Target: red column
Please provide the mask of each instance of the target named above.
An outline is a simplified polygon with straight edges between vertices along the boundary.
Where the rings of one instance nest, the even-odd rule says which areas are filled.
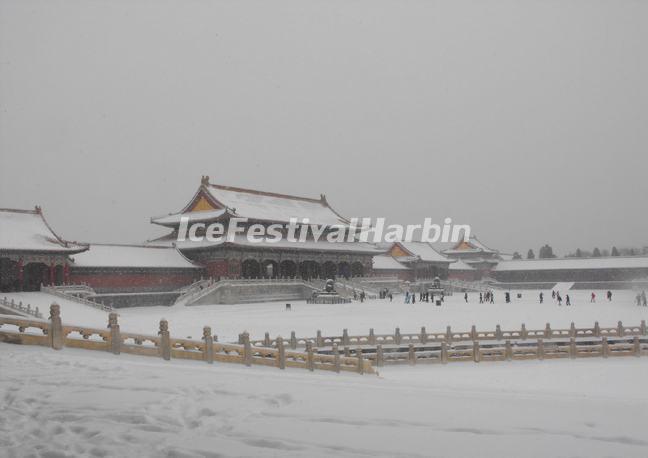
[[[49,269],[49,280],[50,286],[54,286],[55,282],[55,267],[53,262],[51,262]]]
[[[64,266],[64,272],[63,270],[64,276],[64,283],[69,284],[70,282],[70,271],[69,264],[66,263]]]

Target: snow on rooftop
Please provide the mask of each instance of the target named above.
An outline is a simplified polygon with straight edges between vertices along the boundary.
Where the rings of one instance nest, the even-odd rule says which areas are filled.
[[[181,217],[188,217],[188,222],[190,223],[211,221],[217,219],[222,216],[227,212],[225,209],[217,209],[219,210],[198,211],[172,214],[160,217],[152,218],[151,221],[157,224],[166,225],[179,225]]]
[[[334,212],[328,205],[325,199],[313,199],[248,190],[210,184],[206,188],[214,199],[231,209],[235,209],[237,216],[258,220],[266,221],[289,222],[292,217],[301,220],[308,217],[310,224],[331,225],[349,224],[344,218]]]
[[[73,253],[85,250],[86,246],[69,243],[59,238],[49,227],[39,210],[24,210],[0,209],[0,250],[19,251],[62,252],[69,252]]]
[[[373,257],[373,270],[409,270],[411,269],[405,266],[389,255],[381,255]]]
[[[623,257],[620,256],[616,257],[580,258],[560,258],[542,259],[501,261],[494,269],[500,272],[504,271],[559,270],[600,269],[625,269],[648,268],[648,256],[631,256]]]
[[[437,252],[429,243],[423,242],[412,241],[410,242],[399,242],[406,250],[410,252],[414,255],[418,257],[423,261],[434,262],[450,262],[448,258]]]
[[[474,268],[462,260],[460,259],[459,259],[454,262],[452,262],[449,266],[449,270],[458,271],[471,270],[475,270]]]
[[[328,242],[324,236],[317,241],[308,239],[303,242],[295,241],[291,242],[285,238],[275,242],[266,241],[254,242],[250,241],[245,234],[236,234],[234,240],[231,244],[246,247],[279,248],[299,250],[351,252],[381,254],[385,251],[372,244],[363,242]],[[178,249],[183,250],[197,249],[221,245],[224,242],[214,242],[206,240],[196,241],[187,240],[183,241],[177,241],[174,239],[167,238],[148,242],[149,246],[172,246],[174,243]]]
[[[199,268],[200,266],[195,265],[183,256],[176,248],[172,247],[139,246],[129,245],[109,245],[93,244],[88,251],[74,255],[75,266],[80,267],[108,267],[113,268],[117,267],[128,268]]]

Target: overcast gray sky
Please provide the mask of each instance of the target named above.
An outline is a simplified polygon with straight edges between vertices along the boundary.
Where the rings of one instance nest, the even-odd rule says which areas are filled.
[[[470,225],[484,243],[506,251],[536,249],[547,241],[562,254],[570,249],[648,244],[648,181],[648,1],[466,1],[300,0],[290,1],[104,0],[0,0],[0,206],[21,208],[41,204],[54,228],[68,240],[137,242],[162,233],[149,224],[148,217],[178,210],[190,199],[204,173],[217,183],[304,195],[324,194],[341,214],[382,216],[405,223],[419,223],[428,216],[441,223],[446,216]]]

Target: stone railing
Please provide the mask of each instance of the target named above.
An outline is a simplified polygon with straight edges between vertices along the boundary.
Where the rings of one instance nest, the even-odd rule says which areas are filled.
[[[41,285],[41,291],[70,301],[85,305],[104,311],[109,312],[113,310],[111,306],[100,303],[86,298],[60,291],[57,287],[54,287]]]
[[[450,362],[467,361],[506,361],[535,359],[539,360],[565,358],[600,357],[604,358],[620,356],[637,356],[648,355],[648,339],[637,336],[610,338],[604,336],[580,339],[572,338],[564,340],[545,341],[541,339],[513,342],[509,340],[487,344],[477,341],[454,344],[444,342],[426,347],[410,344],[401,348],[384,347],[380,344],[370,349],[359,347],[354,352],[362,352],[364,359],[368,359],[377,367],[400,364],[437,363],[445,364]],[[355,353],[345,346],[344,351],[345,356],[351,356]]]
[[[15,303],[14,299],[7,300],[6,296],[0,300],[0,305],[2,305],[22,313],[33,316],[41,319],[42,315],[39,311],[38,307],[32,308],[30,304],[23,305],[22,301]]]
[[[593,328],[576,328],[573,321],[569,329],[552,329],[548,322],[543,329],[527,329],[524,323],[519,330],[502,330],[499,324],[493,331],[478,331],[473,324],[470,331],[454,331],[448,325],[445,332],[430,333],[422,326],[419,333],[401,333],[400,328],[396,328],[393,334],[375,334],[373,328],[369,329],[369,333],[365,335],[349,335],[345,328],[341,335],[331,336],[323,336],[321,330],[316,331],[316,337],[298,337],[293,330],[287,344],[293,349],[305,347],[308,342],[316,348],[330,347],[336,344],[341,346],[360,345],[374,346],[380,344],[388,344],[392,345],[464,342],[469,341],[484,341],[525,340],[542,338],[547,340],[563,338],[648,336],[646,323],[643,319],[639,326],[624,326],[620,320],[615,327],[600,327],[599,323],[595,322]],[[272,347],[276,345],[276,339],[271,338],[267,331],[263,340],[251,340],[253,346]]]
[[[0,342],[48,346],[55,349],[69,347],[110,352],[114,354],[126,353],[147,356],[159,357],[166,360],[175,359],[186,359],[201,360],[209,363],[218,362],[243,364],[247,366],[256,365],[275,366],[281,369],[288,367],[301,368],[311,371],[318,370],[355,372],[362,374],[375,373],[371,362],[363,358],[362,354],[352,357],[346,357],[335,351],[325,354],[316,353],[312,345],[307,345],[305,351],[289,351],[279,336],[275,348],[262,348],[250,345],[248,333],[241,334],[242,344],[221,344],[216,341],[209,327],[204,327],[202,340],[181,339],[170,337],[168,320],[160,320],[158,335],[153,336],[121,332],[116,313],[109,313],[107,329],[99,329],[63,324],[61,320],[59,304],[51,304],[49,320],[20,318],[8,315],[0,315]]]

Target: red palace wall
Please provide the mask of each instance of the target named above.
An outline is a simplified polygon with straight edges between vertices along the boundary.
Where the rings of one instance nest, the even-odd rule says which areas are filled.
[[[72,283],[83,283],[87,284],[98,292],[136,292],[159,291],[171,291],[187,285],[200,278],[201,274],[201,270],[189,270],[186,272],[159,272],[150,271],[130,272],[108,271],[101,272],[97,271],[89,272],[77,271],[73,270],[70,278]]]

